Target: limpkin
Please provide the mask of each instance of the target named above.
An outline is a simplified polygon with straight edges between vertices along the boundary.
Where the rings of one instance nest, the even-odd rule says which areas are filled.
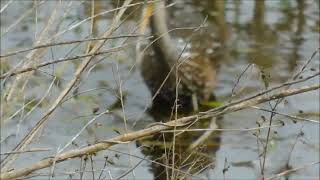
[[[213,89],[216,85],[216,73],[212,63],[209,58],[199,55],[183,60],[180,57],[181,53],[175,45],[175,43],[168,32],[166,12],[166,6],[164,1],[160,1],[153,4],[153,14],[150,19],[150,26],[151,32],[154,41],[152,45],[153,53],[153,58],[144,58],[142,65],[142,74],[148,87],[153,95],[157,94],[153,102],[154,105],[168,106],[172,106],[176,98],[176,87],[178,87],[178,102],[181,107],[195,110],[195,102],[200,102],[207,101],[211,98]],[[168,78],[159,92],[158,90],[172,68],[178,68],[177,71],[173,70]],[[177,82],[175,78],[179,78],[179,85],[176,86]]]
[[[142,75],[151,93],[154,97],[152,106],[149,110],[150,115],[157,121],[166,121],[170,120],[172,113],[172,108],[176,99],[176,89],[178,81],[178,108],[179,116],[191,113],[198,109],[197,103],[214,100],[213,90],[216,85],[216,73],[211,60],[204,55],[200,55],[191,57],[186,60],[180,58],[181,53],[168,33],[166,17],[166,7],[164,1],[157,1],[152,5],[153,14],[150,18],[150,27],[153,38],[152,50],[153,55],[147,55],[144,57],[141,65]],[[137,147],[142,148],[142,153],[151,158],[153,161],[170,166],[174,163],[174,166],[181,171],[174,172],[172,179],[185,179],[186,174],[180,172],[186,172],[192,174],[203,170],[210,164],[214,164],[214,158],[212,158],[219,147],[219,134],[211,135],[212,131],[207,131],[210,133],[204,132],[185,132],[176,136],[172,133],[165,133],[146,137],[137,141]],[[172,175],[171,169],[155,163],[151,164],[155,179],[159,180],[166,179]],[[208,122],[203,120],[193,123],[195,127],[203,129],[208,128]],[[215,128],[215,120],[207,119],[211,120],[209,128]],[[172,70],[168,79],[167,74]],[[163,85],[164,80],[167,80]],[[200,111],[203,108],[199,107]],[[173,161],[172,157],[175,157]]]

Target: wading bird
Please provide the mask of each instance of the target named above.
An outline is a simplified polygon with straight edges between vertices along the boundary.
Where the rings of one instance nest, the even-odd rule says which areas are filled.
[[[153,38],[152,46],[153,52],[153,58],[144,58],[142,65],[142,74],[148,87],[153,95],[157,95],[153,101],[153,105],[168,106],[168,104],[171,108],[175,101],[176,97],[178,98],[178,104],[181,108],[186,109],[194,108],[192,110],[198,110],[198,103],[200,102],[209,101],[212,96],[213,89],[216,85],[216,73],[211,60],[204,56],[196,55],[186,58],[182,56],[168,32],[165,1],[160,1],[154,3],[147,8],[153,8],[153,14],[150,19],[150,27]],[[178,86],[178,94],[176,91]]]

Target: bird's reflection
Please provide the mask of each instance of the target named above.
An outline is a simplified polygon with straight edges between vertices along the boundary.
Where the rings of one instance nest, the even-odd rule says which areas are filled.
[[[202,141],[201,140],[206,133],[203,131],[185,132],[177,131],[174,138],[174,132],[166,132],[145,138],[137,142],[137,146],[141,148],[143,154],[150,157],[150,159],[157,162],[151,164],[151,170],[154,175],[155,179],[167,179],[167,177],[171,177],[173,168],[174,168],[174,174],[173,172],[174,179],[183,179],[195,175],[215,166],[215,152],[219,149],[220,139],[220,133],[216,132],[210,132],[209,136]],[[148,112],[155,121],[166,121],[173,118],[174,116],[172,109],[165,106],[159,106],[158,104],[150,107]],[[206,129],[212,127],[212,124],[217,127],[216,121],[211,121],[211,118],[193,123],[195,124],[189,128]],[[187,112],[185,111],[179,111],[179,117],[188,115],[194,113],[191,111]],[[197,143],[200,139],[201,143]],[[200,106],[201,110],[204,107]]]

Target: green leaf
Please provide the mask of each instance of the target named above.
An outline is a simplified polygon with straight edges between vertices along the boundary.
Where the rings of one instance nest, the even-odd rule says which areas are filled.
[[[270,73],[269,75],[266,71],[262,70],[261,71],[261,79],[266,89],[269,87],[269,83],[271,78]]]
[[[201,103],[201,105],[212,107],[217,107],[222,105],[222,103],[218,101],[209,101]]]

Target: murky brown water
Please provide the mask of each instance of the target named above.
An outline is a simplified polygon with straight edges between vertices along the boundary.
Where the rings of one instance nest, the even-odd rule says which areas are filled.
[[[170,28],[179,27],[197,27],[207,18],[206,27],[194,33],[187,49],[187,53],[197,53],[204,57],[214,61],[217,72],[218,84],[214,91],[217,101],[222,103],[230,101],[232,89],[238,77],[248,65],[252,64],[236,86],[234,100],[265,89],[265,84],[260,78],[262,70],[269,76],[269,86],[273,86],[284,82],[291,78],[319,47],[320,20],[319,15],[319,1],[306,0],[260,1],[247,0],[239,1],[178,1],[168,9],[170,20]],[[68,149],[84,146],[97,140],[106,139],[125,132],[123,116],[127,119],[129,131],[140,129],[161,118],[166,118],[168,114],[151,108],[151,95],[138,68],[131,69],[135,61],[135,39],[131,38],[124,43],[131,43],[124,51],[97,57],[100,62],[90,66],[90,73],[84,73],[77,89],[73,91],[51,117],[40,135],[29,147],[51,148],[51,151],[25,154],[20,156],[15,165],[16,168],[23,167],[42,158],[56,153],[58,147],[62,147],[76,135],[86,123],[94,117],[93,111],[100,113],[109,108],[113,113],[98,117],[77,139]],[[4,97],[13,78],[1,82],[2,119],[7,121],[1,125],[1,152],[10,151],[15,145],[32,127],[55,99],[71,78],[79,61],[72,61],[44,67],[30,78],[22,92],[18,91],[8,103],[4,103]],[[205,144],[191,156],[199,162],[193,172],[202,172],[192,177],[196,179],[241,179],[257,179],[260,175],[259,154],[263,151],[257,147],[257,137],[253,135],[254,131],[247,132],[237,131],[224,131],[220,133],[213,133]],[[288,163],[293,168],[319,161],[319,125],[307,122],[295,122],[282,116],[275,116],[275,122],[284,121],[285,126],[272,129],[272,134],[267,153],[265,172],[267,177],[285,170]],[[39,37],[44,24],[48,22],[48,17],[57,4],[54,0],[39,5],[37,9],[30,10],[34,5],[32,1],[13,2],[1,14],[1,54],[34,46],[35,37]],[[147,140],[116,146],[109,150],[101,152],[94,158],[94,169],[104,169],[106,179],[118,177],[144,158],[148,159],[135,168],[134,173],[130,173],[124,178],[150,179],[163,170],[160,165],[152,164],[150,160],[163,153],[163,137],[152,137],[160,141]],[[288,98],[278,106],[277,111],[319,120],[319,90]],[[90,15],[90,3],[82,3],[78,1],[70,1],[57,5],[57,19],[63,19],[62,24],[54,23],[46,37],[51,37],[55,34],[73,26]],[[262,122],[262,116],[269,117],[270,113],[249,109],[225,115],[219,119],[219,128],[240,129],[257,127],[257,121]],[[77,47],[73,45],[57,46],[50,48],[42,59],[49,61],[55,59],[83,54],[87,46],[83,44]],[[141,8],[129,8],[127,20],[114,35],[137,33],[137,23],[140,17]],[[90,22],[87,21],[58,37],[55,42],[86,38],[90,32]],[[289,175],[288,179],[316,179],[319,174],[319,163]],[[80,159],[62,163],[56,167],[56,178],[66,179],[65,172],[73,172],[80,167]],[[96,26],[92,31],[95,36],[101,34],[110,25],[114,12],[95,18]],[[172,38],[177,41],[177,46],[182,49],[191,37],[192,30],[179,30],[172,32]],[[23,53],[9,58],[1,63],[1,74],[7,71],[6,67],[14,67],[27,53]],[[96,1],[96,12],[103,12],[116,6],[118,1],[110,2]],[[319,55],[317,54],[304,73],[304,77],[313,74],[312,69],[319,71]],[[49,94],[32,113],[28,113],[47,91],[53,79],[52,74],[58,77]],[[177,151],[184,150],[196,137],[177,137],[180,147]],[[119,78],[123,82],[122,89],[124,96],[124,115],[119,98]],[[112,47],[122,44],[125,39],[110,40],[105,47]],[[92,178],[91,166],[88,162],[84,177]],[[8,118],[32,99],[36,99],[12,118]],[[259,139],[265,144],[267,128],[260,132]],[[17,25],[6,31],[24,13],[30,11]],[[305,84],[318,83],[320,78],[316,78]],[[103,167],[106,155],[110,161]],[[79,178],[79,173],[74,173],[72,177]],[[10,1],[1,1],[1,7]],[[224,175],[223,168],[230,166]],[[260,107],[269,108],[267,103]],[[189,164],[187,160],[180,165]],[[201,170],[207,164],[209,168]],[[129,158],[128,153],[135,155]],[[298,136],[302,131],[304,136]]]

